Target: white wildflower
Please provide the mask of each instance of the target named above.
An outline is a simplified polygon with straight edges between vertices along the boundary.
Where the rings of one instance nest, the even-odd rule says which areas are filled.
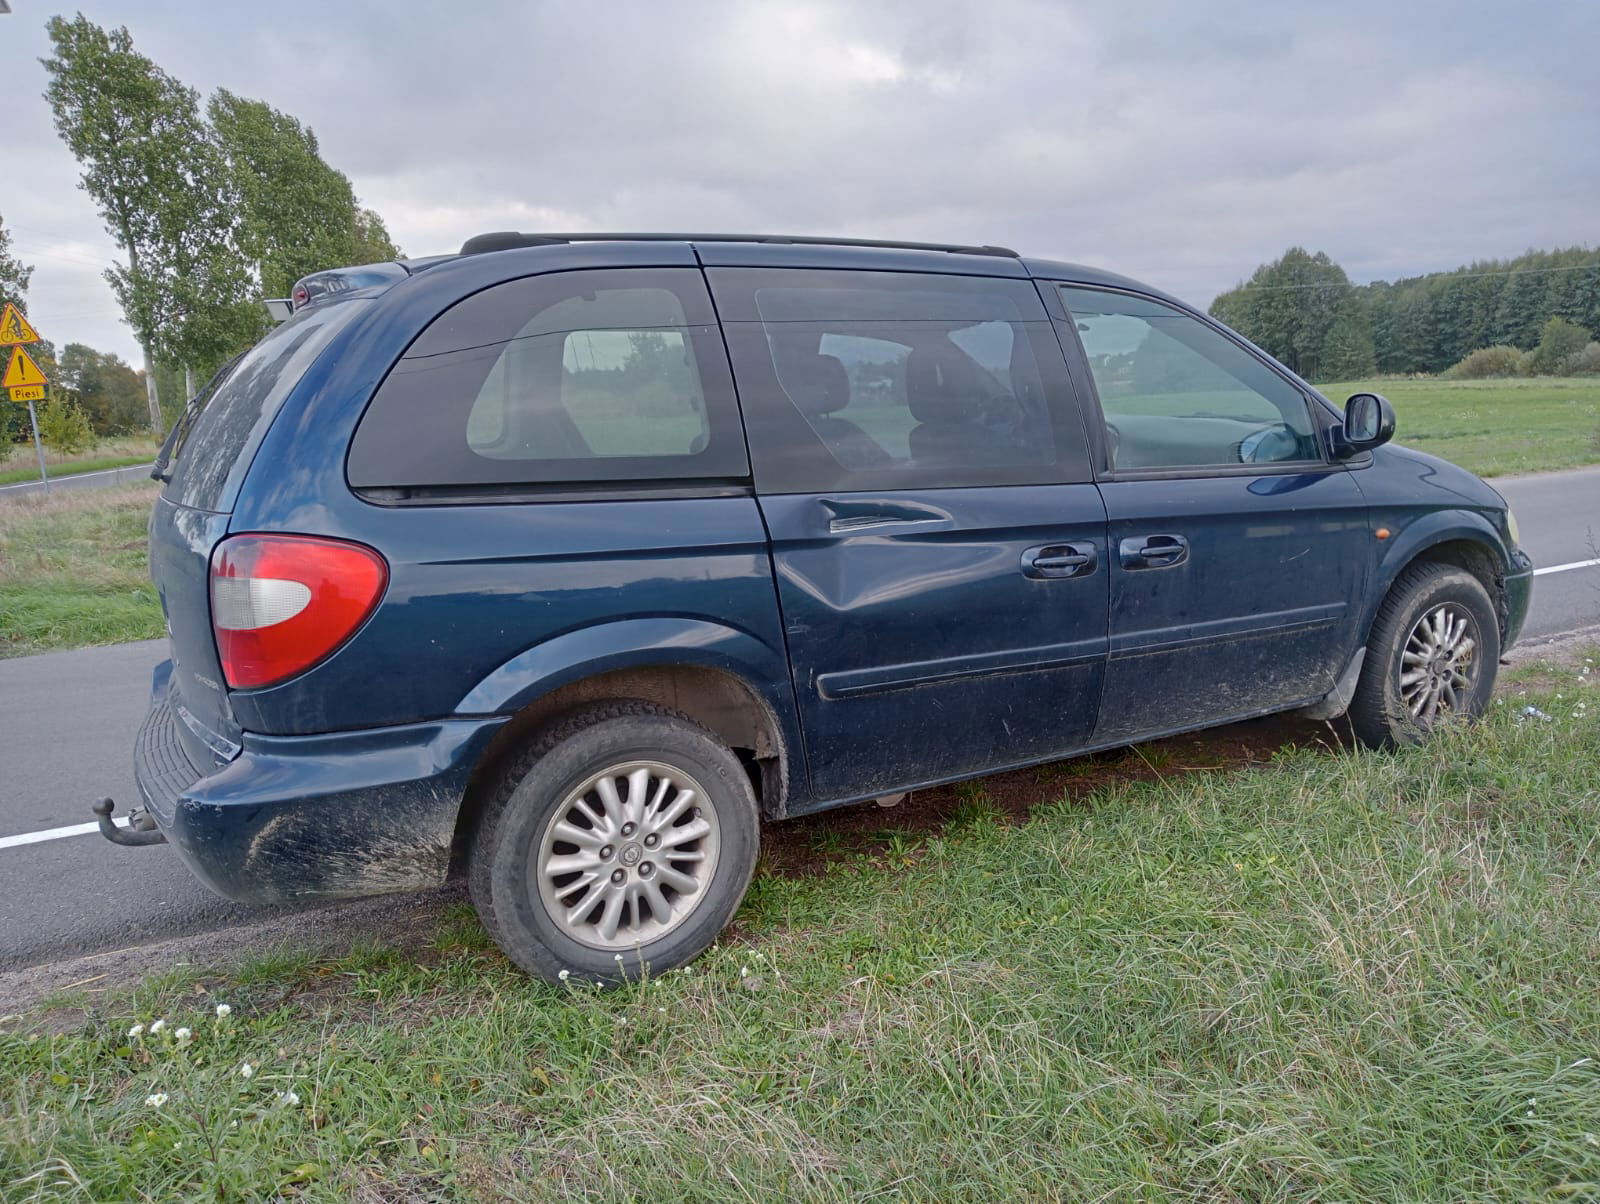
[[[570,979],[570,970],[564,968],[559,973],[557,978],[564,982]]]
[[[617,952],[614,956],[614,960],[618,962],[623,961],[623,954]]]
[[[165,1029],[166,1023],[164,1019],[156,1019],[149,1025],[149,1032],[153,1035],[158,1034]]]
[[[748,967],[742,965],[739,972],[741,978],[748,977],[749,973]]]
[[[230,1015],[232,1010],[230,1005],[226,1003],[221,1003],[216,1006],[215,1010],[217,1018],[222,1019],[226,1018]]]
[[[297,1093],[291,1090],[278,1093],[277,1098],[279,1104],[285,1107],[294,1107],[299,1105],[301,1101]]]
[[[187,1027],[179,1027],[174,1032],[174,1038],[179,1045],[186,1044],[192,1037],[192,1030]]]
[[[246,1061],[240,1065],[238,1073],[242,1078],[249,1079],[254,1074],[255,1068],[250,1062]]]
[[[159,1109],[168,1102],[169,1097],[167,1093],[161,1092],[157,1092],[146,1097],[145,1104],[150,1107]]]
[[[145,1026],[141,1023],[136,1023],[128,1029],[127,1036],[131,1039],[137,1039],[143,1035],[145,1031]]]

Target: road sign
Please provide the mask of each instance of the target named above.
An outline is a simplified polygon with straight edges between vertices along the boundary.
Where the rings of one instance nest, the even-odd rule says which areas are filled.
[[[8,302],[0,313],[0,347],[34,343],[40,341],[38,334],[15,304]]]
[[[42,400],[44,396],[44,385],[24,385],[10,388],[10,394],[11,400],[19,404],[24,404],[34,401]]]
[[[15,388],[22,386],[44,386],[48,381],[32,358],[21,346],[16,346],[13,351],[9,365],[4,375],[0,380],[0,387]]]

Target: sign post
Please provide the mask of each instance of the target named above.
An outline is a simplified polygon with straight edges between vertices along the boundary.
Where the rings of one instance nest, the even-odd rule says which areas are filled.
[[[0,381],[0,388],[8,389],[13,402],[27,405],[32,433],[45,494],[49,494],[50,486],[34,402],[44,398],[46,377],[23,346],[39,342],[39,335],[14,304],[8,302],[0,312],[0,348],[9,347],[13,348],[8,367]]]

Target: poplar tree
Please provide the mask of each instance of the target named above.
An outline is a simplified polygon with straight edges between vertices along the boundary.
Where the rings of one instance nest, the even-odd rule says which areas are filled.
[[[250,272],[236,245],[235,202],[228,192],[224,160],[200,114],[198,95],[135,49],[127,28],[103,29],[80,14],[72,20],[52,17],[47,26],[55,54],[43,61],[50,79],[45,93],[59,132],[82,166],[80,184],[95,201],[123,257],[105,274],[142,349],[150,423],[159,436],[164,426],[156,383],[155,360],[163,357],[182,365],[206,367],[260,328],[259,310],[250,302]]]

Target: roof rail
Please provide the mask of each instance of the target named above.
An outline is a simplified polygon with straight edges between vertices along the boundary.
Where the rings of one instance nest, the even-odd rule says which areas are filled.
[[[460,253],[466,255],[517,248],[584,242],[643,241],[749,243],[860,247],[936,251],[950,253],[1020,258],[1018,252],[1005,247],[989,245],[969,245],[837,237],[713,233],[524,233],[505,231],[482,234],[463,242]]]

